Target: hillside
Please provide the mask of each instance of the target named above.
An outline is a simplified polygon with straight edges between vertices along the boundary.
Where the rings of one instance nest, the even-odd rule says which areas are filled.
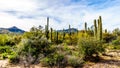
[[[8,28],[0,28],[0,33],[4,33],[2,34],[7,33],[24,33],[25,31],[15,26]]]

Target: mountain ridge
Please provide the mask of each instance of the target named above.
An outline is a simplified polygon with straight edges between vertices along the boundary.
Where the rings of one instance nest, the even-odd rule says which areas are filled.
[[[15,26],[11,26],[13,27],[5,28],[0,28],[0,33],[24,33],[25,31]]]

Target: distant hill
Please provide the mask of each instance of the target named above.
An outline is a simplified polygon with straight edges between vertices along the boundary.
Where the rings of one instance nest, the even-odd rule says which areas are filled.
[[[17,28],[19,27],[14,26],[13,27],[7,28],[0,28],[0,33],[24,33],[25,31],[21,29]]]
[[[64,29],[64,31],[62,30],[56,30],[59,32],[64,32],[69,33],[69,31],[73,32],[77,32],[78,30],[75,28],[71,28],[69,29]]]

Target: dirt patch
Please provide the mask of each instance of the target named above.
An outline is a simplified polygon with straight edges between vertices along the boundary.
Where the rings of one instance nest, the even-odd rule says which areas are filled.
[[[4,68],[8,66],[8,60],[0,60],[0,68]]]
[[[120,68],[120,50],[113,50],[111,51],[110,51],[106,53],[102,56],[101,57],[102,59],[97,63],[92,63],[92,62],[85,65],[83,68]]]

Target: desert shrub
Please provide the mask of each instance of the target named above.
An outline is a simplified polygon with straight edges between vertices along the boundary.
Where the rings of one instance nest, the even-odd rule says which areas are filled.
[[[20,61],[19,57],[17,53],[13,52],[8,58],[10,63],[16,64],[17,63]]]
[[[120,45],[112,45],[113,48],[111,49],[120,50]]]
[[[12,47],[8,46],[0,46],[0,55],[1,59],[5,59],[9,57],[8,56],[14,51],[12,51]]]
[[[0,46],[5,46],[7,41],[9,40],[9,36],[6,34],[1,34],[0,37]]]
[[[2,59],[6,59],[8,55],[8,53],[2,53],[1,55]]]
[[[6,45],[13,46],[19,44],[19,42],[20,42],[22,38],[21,35],[12,35],[14,36],[10,36],[10,37],[6,43]]]
[[[75,68],[82,66],[83,62],[84,64],[83,58],[81,58],[77,56],[73,56],[75,55],[71,56],[67,58],[68,60],[68,65],[69,65]]]
[[[84,58],[85,60],[94,59],[93,57],[95,56],[92,55],[97,55],[95,57],[98,57],[99,53],[101,53],[105,51],[105,47],[101,44],[103,43],[92,39],[81,39],[80,41],[79,39],[78,47],[80,51],[80,52],[84,53]],[[97,59],[96,60],[97,62]]]
[[[120,37],[118,35],[117,38],[114,40],[112,42],[113,45],[120,45]]]
[[[54,49],[55,51],[50,54],[42,59],[41,62],[42,65],[45,66],[55,67],[59,68],[63,68],[67,66],[68,65],[74,67],[78,67],[82,65],[84,61],[83,59],[84,57],[84,55],[81,51],[81,53],[77,51],[79,50],[75,47],[74,46],[75,49],[72,48],[66,45],[68,44],[64,43],[60,45],[54,45]]]
[[[61,68],[65,67],[66,64],[64,55],[56,53],[52,54],[46,57],[41,60],[42,65],[47,66],[54,67]]]
[[[49,55],[49,54],[51,51],[50,50],[50,46],[48,41],[45,37],[42,31],[43,30],[37,29],[34,31],[28,32],[23,35],[24,39],[22,39],[20,43],[17,45],[17,48],[16,52],[19,57],[20,61],[21,62],[25,62],[29,64],[32,64],[39,63],[39,61],[41,58],[42,57]]]
[[[120,40],[113,40],[112,43],[114,45],[120,45]]]
[[[115,35],[108,33],[103,33],[103,39],[105,43],[108,43],[115,39],[117,37]]]
[[[10,53],[12,51],[10,46],[0,46],[0,54],[3,53]]]
[[[34,40],[30,39],[23,39],[20,44],[19,44],[17,49],[19,49],[17,51],[21,59],[25,61],[32,63],[30,64],[34,63],[39,62],[39,58],[41,57],[40,54],[43,54],[45,57],[48,53],[49,55],[49,46],[47,40],[45,38],[42,38],[38,39],[32,39]],[[31,59],[31,60],[30,61],[30,59]]]

